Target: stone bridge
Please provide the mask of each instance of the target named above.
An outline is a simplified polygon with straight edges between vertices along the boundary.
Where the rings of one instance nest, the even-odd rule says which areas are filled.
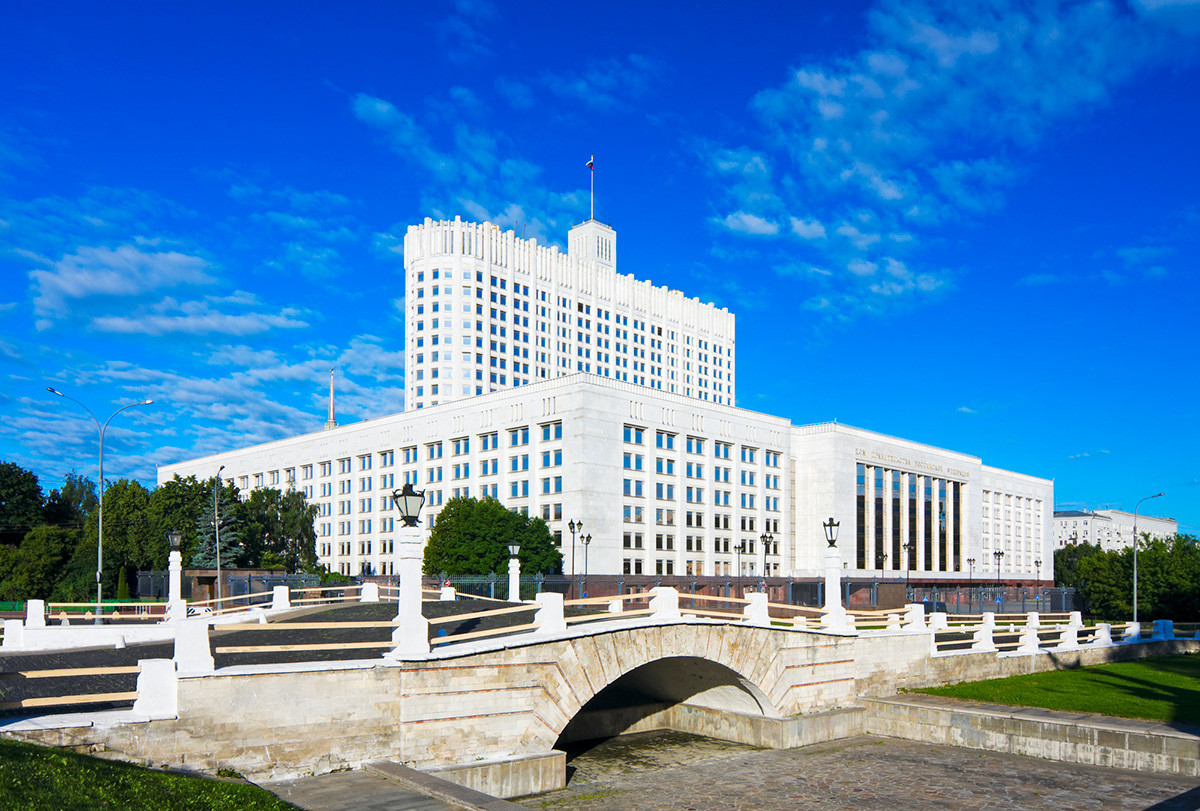
[[[766,623],[683,615],[672,617],[617,617],[434,648],[429,654],[342,661],[238,666],[206,669],[180,653],[192,636],[202,637],[201,660],[208,653],[207,624],[189,620],[176,637],[176,659],[143,662],[143,676],[156,671],[162,680],[158,690],[141,688],[133,711],[48,717],[4,725],[7,735],[114,756],[155,766],[211,771],[226,766],[258,780],[352,768],[378,759],[400,762],[500,796],[519,796],[563,786],[566,779],[564,743],[626,732],[668,728],[767,747],[784,748],[860,734],[863,722],[858,697],[893,695],[897,688],[1021,673],[1112,660],[1115,648],[1064,651],[1054,654],[1000,656],[993,650],[937,655],[933,634],[923,623],[855,633],[788,628]]]

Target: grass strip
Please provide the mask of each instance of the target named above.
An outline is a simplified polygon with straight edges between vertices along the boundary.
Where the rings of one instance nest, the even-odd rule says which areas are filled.
[[[1200,725],[1200,654],[1182,654],[1101,665],[930,688],[913,691],[961,699],[1073,712],[1083,712],[1180,724]]]
[[[0,738],[0,811],[16,810],[91,811],[95,809],[154,809],[158,811],[205,811],[209,809],[278,810],[296,808],[261,788],[249,784],[206,779],[78,754],[68,750],[34,745]]]

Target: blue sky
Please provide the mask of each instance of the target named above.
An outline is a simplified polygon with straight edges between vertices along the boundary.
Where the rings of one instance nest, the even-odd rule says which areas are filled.
[[[1200,2],[810,2],[685,3],[470,3],[9,4],[0,41],[0,457],[36,470],[48,491],[71,469],[95,477],[95,429],[78,407],[43,391],[49,384],[84,402],[102,419],[128,401],[157,401],[114,418],[106,439],[106,474],[153,482],[158,464],[321,428],[329,367],[336,367],[340,422],[392,413],[403,408],[402,233],[425,216],[487,220],[563,246],[569,226],[588,217],[588,156],[596,155],[596,217],[617,228],[619,269],[728,307],[737,314],[738,405],[808,423],[831,419],[981,456],[985,463],[1054,479],[1059,506],[1127,508],[1160,489],[1168,494],[1150,506],[1200,534],[1196,313],[1200,298]]]

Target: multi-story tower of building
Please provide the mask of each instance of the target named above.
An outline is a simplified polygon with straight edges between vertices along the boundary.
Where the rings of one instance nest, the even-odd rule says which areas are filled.
[[[406,410],[413,410],[571,374],[588,373],[719,404],[734,404],[734,315],[692,297],[616,272],[616,231],[593,219],[571,228],[566,254],[488,223],[427,220],[407,230],[404,248],[406,280]]]

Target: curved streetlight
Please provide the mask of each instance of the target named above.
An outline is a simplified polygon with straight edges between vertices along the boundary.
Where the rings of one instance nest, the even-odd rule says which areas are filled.
[[[760,541],[763,548],[763,559],[761,588],[765,594],[768,590],[767,582],[768,570],[768,557],[773,541],[773,536],[769,531],[760,536]]]
[[[216,609],[220,611],[222,598],[221,577],[222,579],[219,540],[219,529],[218,500],[221,487],[221,474],[226,466],[222,464],[215,475],[214,492],[214,517],[213,521],[214,533],[214,541],[217,575],[217,598]]]
[[[152,404],[154,400],[146,400],[128,404],[114,411],[102,425],[95,415],[83,403],[51,387],[45,387],[48,392],[72,401],[81,406],[93,420],[98,430],[99,442],[99,484],[98,539],[96,580],[97,590],[95,624],[102,624],[102,586],[101,582],[102,568],[103,501],[105,487],[103,470],[104,448],[104,436],[109,423],[118,414],[127,409]]]
[[[1162,492],[1146,497],[1137,502],[1134,512],[1133,547],[1134,556],[1133,577],[1133,622],[1138,624],[1138,547],[1137,524],[1138,510],[1143,502],[1149,500],[1161,497],[1165,494]]]

